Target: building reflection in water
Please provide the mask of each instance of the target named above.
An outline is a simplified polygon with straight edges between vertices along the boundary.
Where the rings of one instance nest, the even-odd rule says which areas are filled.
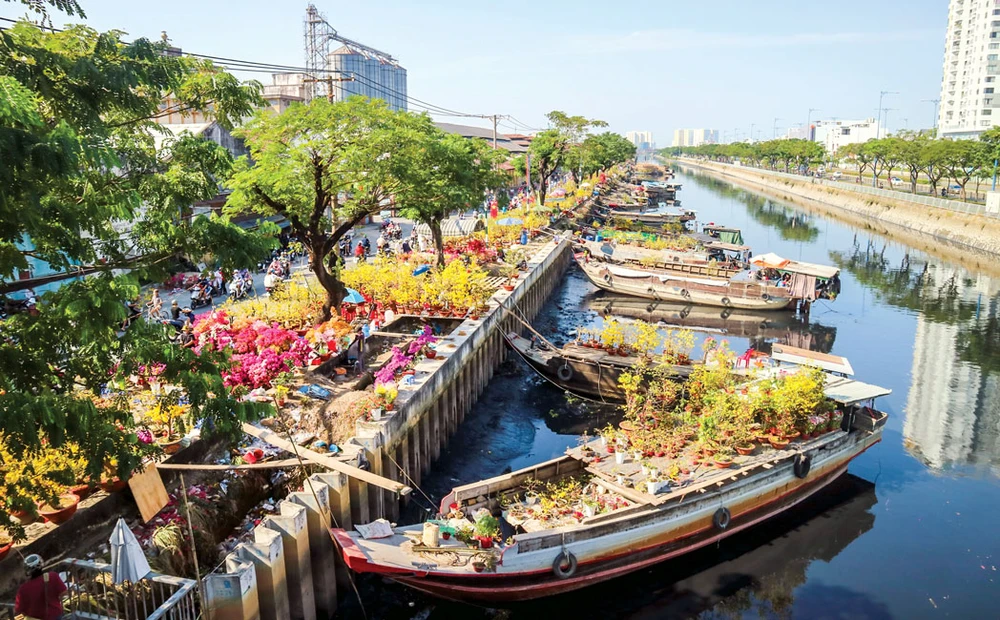
[[[907,256],[893,263],[870,245],[865,249],[857,245],[852,253],[832,255],[838,265],[853,275],[882,301],[914,311],[916,316],[911,382],[907,399],[903,433],[907,450],[927,466],[939,469],[968,466],[1000,467],[1000,325],[998,321],[1000,281],[984,275],[974,275],[934,260],[918,261]]]

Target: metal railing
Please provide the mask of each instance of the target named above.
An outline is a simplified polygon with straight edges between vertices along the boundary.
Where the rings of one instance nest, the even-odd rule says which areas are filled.
[[[198,616],[196,601],[196,581],[188,579],[154,573],[137,583],[112,584],[110,564],[81,560],[67,559],[54,566],[53,571],[59,573],[68,588],[63,599],[65,618],[96,620],[114,619],[119,620],[195,620]],[[0,620],[15,620],[15,616],[12,603],[0,603]]]
[[[686,158],[681,158],[682,162],[686,161],[695,165],[702,163],[709,163],[737,170],[744,170],[780,178],[822,185],[846,191],[905,201],[961,213],[977,215],[1000,219],[1000,211],[993,209],[989,209],[983,204],[944,199],[931,196],[874,187],[865,185],[788,173],[750,166],[737,165],[714,161],[705,162]]]

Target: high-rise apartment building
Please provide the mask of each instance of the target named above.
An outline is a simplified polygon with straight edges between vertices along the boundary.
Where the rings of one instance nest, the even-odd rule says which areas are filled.
[[[1000,99],[995,99],[995,90],[1000,72],[1000,5],[994,0],[951,0],[946,38],[938,123],[938,136],[952,138],[974,138],[997,123],[994,112],[1000,105]]]
[[[705,144],[715,144],[719,143],[719,131],[710,129],[679,129],[674,131],[673,143],[672,146],[677,147],[693,147]]]
[[[654,144],[651,131],[630,131],[625,134],[626,139],[629,141],[639,149],[648,149],[653,148]]]

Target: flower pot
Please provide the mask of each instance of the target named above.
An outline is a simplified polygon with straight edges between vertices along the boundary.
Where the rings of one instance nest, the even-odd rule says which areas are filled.
[[[37,519],[37,515],[29,511],[21,510],[12,510],[8,512],[12,518],[16,519],[20,524],[24,525],[32,523]]]
[[[110,494],[124,490],[127,482],[117,477],[111,480],[102,480],[100,484],[101,489]]]
[[[616,481],[620,486],[624,486],[625,484],[625,476],[620,474],[616,476]]]
[[[438,356],[436,350],[428,348],[425,353],[425,356],[429,359],[434,359]]]
[[[616,464],[621,465],[625,463],[626,457],[625,453],[620,451],[616,451],[618,452],[615,452],[615,456]]]
[[[790,442],[786,439],[775,437],[769,438],[769,442],[772,448],[781,450],[787,448]]]
[[[13,541],[12,541],[0,546],[0,562],[4,559],[13,547]]]
[[[793,431],[789,433],[784,435],[783,438],[790,441],[796,439],[800,437],[800,433],[797,431]]]
[[[489,537],[478,537],[479,544],[481,549],[488,549],[493,547],[493,539]]]
[[[754,452],[755,448],[752,444],[746,444],[744,445],[739,445],[735,447],[736,451],[743,456],[749,456]]]
[[[476,573],[481,573],[485,571],[486,566],[484,562],[478,561],[474,561],[472,564],[473,568]]]
[[[726,469],[731,467],[732,461],[728,459],[716,459],[712,462],[716,468],[722,469]]]
[[[156,444],[167,454],[174,454],[180,450],[182,438],[174,440],[167,440],[157,439]]]
[[[507,284],[503,284],[503,289],[508,292],[512,292],[514,289],[514,285]]]
[[[596,507],[584,503],[583,509],[583,513],[585,517],[592,517],[596,515]]]
[[[450,532],[445,531],[440,533],[443,540],[449,540],[451,536]]]
[[[95,488],[88,483],[82,483],[68,488],[68,492],[77,495],[81,501],[85,499],[91,495]]]
[[[77,510],[80,499],[77,495],[69,493],[64,493],[59,496],[59,507],[53,507],[46,504],[40,504],[38,507],[39,514],[47,521],[58,525],[63,523],[71,518]]]

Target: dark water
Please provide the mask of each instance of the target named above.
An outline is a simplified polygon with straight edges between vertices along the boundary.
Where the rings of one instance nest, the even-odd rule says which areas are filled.
[[[770,251],[795,259],[841,266],[844,293],[834,302],[817,302],[807,321],[785,316],[722,321],[710,311],[684,320],[700,319],[737,351],[778,341],[843,355],[851,360],[858,379],[891,388],[894,392],[879,403],[891,415],[881,444],[855,460],[842,483],[778,520],[684,558],[574,594],[504,610],[490,610],[435,601],[375,578],[360,580],[370,617],[410,618],[563,617],[630,618],[702,617],[707,618],[1000,618],[1000,277],[971,272],[864,230],[816,216],[704,176],[679,175],[685,208],[697,209],[701,221],[740,227],[757,253]],[[436,500],[454,486],[553,457],[575,443],[582,432],[614,420],[615,413],[570,400],[516,360],[508,363],[488,388],[423,487]],[[566,341],[576,326],[597,324],[604,299],[573,269],[536,321],[536,328],[556,341]]]

